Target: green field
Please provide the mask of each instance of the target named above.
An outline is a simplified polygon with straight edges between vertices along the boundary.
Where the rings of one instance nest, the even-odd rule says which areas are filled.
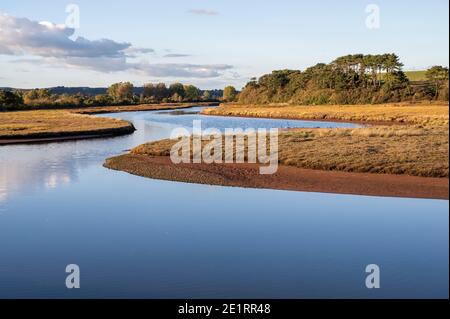
[[[407,76],[410,81],[426,81],[427,79],[425,75],[426,73],[426,71],[405,71],[406,76]]]
[[[426,72],[425,70],[421,71],[404,71],[405,74],[409,80],[413,82],[418,81],[427,81],[426,74],[425,76]],[[384,79],[384,73],[381,73],[379,77],[380,79]]]

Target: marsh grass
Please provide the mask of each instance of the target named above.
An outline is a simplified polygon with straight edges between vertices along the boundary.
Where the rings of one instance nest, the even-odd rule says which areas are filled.
[[[400,174],[428,177],[449,177],[449,143],[448,132],[443,129],[427,129],[396,127],[378,127],[374,128],[350,129],[314,129],[304,130],[298,129],[279,132],[279,164],[284,165],[314,169],[335,171]],[[134,155],[159,156],[170,156],[171,148],[178,141],[172,140],[164,140],[139,146],[130,152]],[[211,141],[204,140],[202,147]],[[245,144],[247,153],[247,144]]]
[[[290,129],[281,131],[279,137],[279,163],[283,165],[322,170],[354,172],[401,174],[430,177],[449,177],[449,158],[448,105],[433,104],[429,105],[414,105],[390,104],[386,105],[342,106],[289,106],[285,105],[259,106],[226,105],[218,108],[205,110],[204,114],[277,118],[356,121],[390,124],[371,126],[354,129]],[[133,154],[168,156],[174,141],[165,140],[141,146],[133,150]]]
[[[449,122],[449,106],[445,103],[430,103],[422,104],[398,104],[364,105],[340,106],[332,105],[310,106],[272,105],[260,106],[262,105],[246,105],[226,104],[216,108],[205,109],[202,113],[208,115],[231,116],[296,119],[313,120],[348,121],[372,123],[394,124],[398,123],[417,124],[431,126],[448,126]]]
[[[0,139],[21,139],[55,137],[62,137],[76,135],[85,135],[124,134],[134,132],[134,127],[129,123],[125,121],[116,119],[94,117],[88,115],[122,112],[134,112],[145,111],[166,110],[190,108],[194,106],[210,106],[217,103],[176,103],[146,104],[126,106],[109,106],[72,109],[48,110],[21,111],[9,112],[0,112]]]
[[[53,137],[73,135],[101,134],[125,132],[134,128],[129,122],[115,119],[102,118],[78,114],[62,110],[41,110],[37,111],[0,112],[0,138],[3,139]]]

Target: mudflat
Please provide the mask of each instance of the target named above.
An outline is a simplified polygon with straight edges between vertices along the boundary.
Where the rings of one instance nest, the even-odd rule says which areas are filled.
[[[449,199],[449,178],[434,178],[403,175],[341,172],[307,169],[281,165],[275,175],[259,175],[259,164],[173,164],[169,156],[151,156],[131,154],[126,154],[106,160],[105,167],[116,170],[124,171],[132,174],[155,179],[191,183],[237,187],[296,191],[332,193],[358,195],[417,198],[432,199]]]

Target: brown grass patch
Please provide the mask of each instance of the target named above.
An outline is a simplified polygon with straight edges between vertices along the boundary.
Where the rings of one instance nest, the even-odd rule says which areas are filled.
[[[37,111],[0,112],[0,139],[42,138],[51,137],[60,137],[74,135],[109,134],[122,134],[134,132],[134,127],[128,122],[122,120],[94,117],[87,115],[83,115],[61,110],[41,110]]]
[[[293,167],[333,171],[379,173],[433,177],[449,177],[449,137],[448,130],[444,128],[423,128],[419,126],[389,126],[387,127],[375,127],[356,129],[296,129],[282,131],[279,136],[279,164]],[[172,146],[177,142],[173,140],[164,140],[156,142],[148,143],[137,147],[130,152],[134,155],[161,156],[169,156]],[[202,146],[206,145],[210,141],[203,141]]]
[[[165,104],[153,104],[122,106],[113,106],[97,107],[77,109],[51,110],[22,111],[10,112],[0,112],[0,139],[11,142],[33,139],[66,137],[75,136],[88,136],[119,135],[131,133],[135,130],[131,123],[121,120],[88,116],[91,114],[98,114],[145,111],[166,110],[190,108],[194,106],[208,106],[215,105],[215,103],[167,103]]]
[[[448,103],[408,104],[397,104],[367,105],[356,105],[346,106],[332,105],[310,106],[272,105],[260,106],[262,105],[246,105],[226,104],[219,107],[204,110],[202,114],[211,115],[275,118],[318,120],[366,122],[381,123],[404,123],[437,126],[448,126],[449,122],[449,108]]]

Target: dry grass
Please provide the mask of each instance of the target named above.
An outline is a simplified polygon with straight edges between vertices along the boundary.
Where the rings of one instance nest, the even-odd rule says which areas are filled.
[[[401,174],[429,177],[449,177],[449,139],[448,130],[442,127],[428,128],[423,128],[419,126],[380,126],[357,129],[298,129],[282,131],[279,136],[279,164],[284,165],[305,168],[335,171],[376,173]],[[169,156],[172,147],[176,141],[170,140],[165,140],[142,145],[132,150],[132,154],[136,155],[159,156]],[[210,142],[204,141],[203,146]]]
[[[193,104],[183,103],[168,103],[166,104],[154,104],[123,106],[113,106],[97,107],[77,109],[53,110],[46,110],[7,112],[0,112],[0,139],[8,140],[17,139],[52,138],[83,135],[93,135],[126,134],[134,131],[132,124],[122,120],[93,117],[88,114],[98,114],[122,112],[150,111],[159,110],[167,110],[185,108],[201,105],[209,106],[215,103],[197,103]]]
[[[439,128],[429,129],[397,127],[375,127],[375,128],[324,130],[317,130],[284,132],[280,136],[279,149],[280,147],[279,160],[281,164],[291,166],[324,170],[333,170],[351,172],[386,173],[391,174],[403,174],[430,177],[449,177],[449,135],[446,129]]]
[[[40,138],[45,137],[55,137],[75,135],[102,134],[116,134],[128,132],[134,130],[133,126],[129,123],[125,121],[113,119],[93,117],[88,115],[77,114],[62,110],[41,110],[37,111],[5,112],[0,112],[0,139]]]
[[[449,122],[449,108],[448,103],[434,103],[430,104],[395,104],[373,105],[338,106],[334,105],[314,106],[267,105],[269,106],[241,105],[226,104],[216,108],[207,109],[202,112],[208,115],[235,116],[296,119],[315,120],[331,120],[382,123],[401,123],[418,124],[430,126],[448,126]]]

